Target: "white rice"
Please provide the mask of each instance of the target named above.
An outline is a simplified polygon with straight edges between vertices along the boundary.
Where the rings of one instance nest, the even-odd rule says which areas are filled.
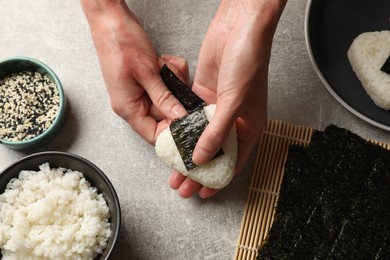
[[[96,189],[84,178],[82,173],[63,168],[50,169],[48,162],[39,166],[40,171],[21,171],[18,178],[12,179],[7,185],[5,192],[0,195],[0,248],[4,259],[92,259],[104,251],[111,233],[109,218],[109,210],[107,203],[102,194],[98,194]]]
[[[390,31],[377,31],[373,32],[366,32],[361,34],[355,38],[348,51],[348,57],[352,67],[357,77],[361,82],[367,93],[375,103],[378,106],[386,110],[390,110],[390,75],[380,70],[390,54]]]

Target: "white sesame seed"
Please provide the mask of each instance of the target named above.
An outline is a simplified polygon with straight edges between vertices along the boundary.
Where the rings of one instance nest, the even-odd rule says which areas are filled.
[[[56,117],[59,109],[59,95],[58,90],[51,78],[46,75],[43,75],[37,72],[23,71],[24,72],[15,73],[0,79],[0,138],[4,140],[15,141],[27,140],[35,137],[41,134],[48,129]]]

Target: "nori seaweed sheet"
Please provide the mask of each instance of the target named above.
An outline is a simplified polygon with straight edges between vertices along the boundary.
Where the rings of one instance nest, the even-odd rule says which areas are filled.
[[[192,113],[193,111],[201,109],[205,106],[205,102],[199,97],[182,81],[169,69],[169,67],[164,64],[160,71],[161,76],[166,86],[179,101],[184,107],[188,113]]]
[[[197,110],[179,119],[175,120],[170,124],[170,128],[171,134],[173,138],[181,156],[185,166],[188,171],[190,171],[198,166],[192,161],[192,154],[197,142],[205,128],[208,124],[208,120],[206,115],[203,109]],[[214,158],[219,156],[223,154],[221,149]]]
[[[195,147],[201,135],[209,122],[203,109],[206,103],[199,97],[183,82],[170,70],[168,66],[164,65],[163,66],[160,72],[162,78],[165,84],[172,93],[186,109],[188,113],[186,116],[175,120],[170,124],[170,131],[186,168],[189,171],[197,167],[197,166],[192,160],[192,155]],[[219,149],[213,159],[223,155],[223,150]]]
[[[259,249],[258,259],[390,259],[390,220],[390,152],[367,141],[347,130],[331,125],[323,132],[315,131],[310,145],[306,148],[294,145],[290,147],[276,212],[275,219],[267,240]]]
[[[390,74],[390,56],[389,56],[381,68],[381,71],[386,72],[384,73]]]
[[[196,166],[192,160],[192,153],[200,136],[204,130],[208,123],[207,118],[203,110],[198,110],[179,119],[175,120],[170,124],[170,128],[171,134],[173,138],[181,156],[185,166],[188,171],[193,170]],[[192,151],[189,154],[188,151]]]
[[[286,252],[291,251],[302,236],[302,228],[312,212],[315,202],[312,198],[318,197],[322,191],[324,180],[317,177],[323,169],[314,167],[315,165],[310,161],[305,149],[300,146],[291,146],[289,150],[290,158],[286,163],[285,167],[284,184],[280,192],[280,198],[278,202],[278,207],[270,236],[264,247],[261,251],[261,259],[284,259],[287,257]],[[272,232],[276,230],[279,232]]]
[[[384,252],[386,244],[390,234],[389,225],[385,223],[389,221],[390,213],[388,205],[390,204],[390,188],[383,183],[390,184],[390,155],[381,153],[371,170],[369,175],[364,184],[364,187],[353,205],[350,215],[345,217],[342,222],[342,231],[339,236],[335,241],[327,257],[331,259],[378,259],[380,255]]]

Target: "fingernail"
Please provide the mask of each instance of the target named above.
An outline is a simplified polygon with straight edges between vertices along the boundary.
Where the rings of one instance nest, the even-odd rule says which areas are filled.
[[[204,158],[208,158],[209,157],[209,153],[207,152],[203,149],[199,149],[198,152],[199,155]]]
[[[206,162],[208,159],[210,155],[208,152],[201,148],[194,150],[194,156],[196,153],[196,159],[197,159],[195,163],[199,165],[200,165]]]
[[[184,116],[186,113],[186,111],[181,105],[177,104],[173,106],[171,112],[172,110],[172,112],[175,116],[177,118]]]

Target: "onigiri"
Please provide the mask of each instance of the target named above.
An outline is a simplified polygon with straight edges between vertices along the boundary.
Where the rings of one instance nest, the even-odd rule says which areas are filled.
[[[353,41],[348,51],[347,55],[353,70],[364,88],[376,105],[386,110],[390,110],[390,75],[381,69],[383,67],[390,55],[390,31],[375,31],[373,32],[365,32],[357,36]]]
[[[187,169],[184,163],[179,151],[173,138],[169,127],[162,131],[157,138],[155,146],[156,154],[163,160],[184,175],[196,181],[209,188],[220,189],[228,185],[234,176],[237,157],[237,138],[235,126],[234,125],[222,147],[223,154],[213,159],[204,165],[196,167],[190,170]],[[214,105],[208,105],[203,108],[208,120],[210,120],[214,114],[216,106]]]

